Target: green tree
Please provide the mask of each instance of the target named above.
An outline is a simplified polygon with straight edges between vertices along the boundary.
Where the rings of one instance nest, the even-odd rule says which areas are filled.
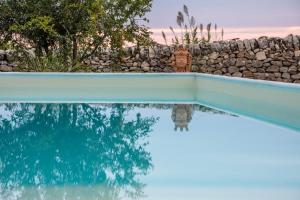
[[[152,0],[50,0],[0,0],[0,23],[1,27],[0,34],[1,42],[6,43],[11,42],[13,46],[23,50],[27,47],[34,47],[36,50],[36,55],[40,57],[45,55],[49,56],[53,54],[61,56],[65,63],[72,66],[83,61],[93,55],[100,49],[108,47],[118,50],[120,50],[125,42],[138,43],[146,44],[150,42],[149,32],[144,23],[149,21],[144,17],[146,13],[150,11],[152,4]]]

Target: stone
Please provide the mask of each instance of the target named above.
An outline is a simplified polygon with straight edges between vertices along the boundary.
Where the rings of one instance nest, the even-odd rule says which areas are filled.
[[[250,71],[246,71],[244,72],[243,73],[243,77],[249,78],[253,77],[253,73]]]
[[[2,65],[0,67],[0,71],[5,72],[12,72],[13,70],[14,69],[10,66]]]
[[[300,80],[300,73],[299,73],[295,75],[292,75],[291,78],[295,80]]]
[[[256,39],[251,39],[249,40],[251,47],[251,49],[254,50],[258,48],[258,44]]]
[[[280,67],[280,72],[286,73],[287,71],[288,73],[288,67]]]
[[[237,43],[239,51],[243,51],[245,49],[244,42],[240,40],[238,40]]]
[[[230,66],[234,66],[236,63],[236,59],[234,58],[230,58],[229,60],[229,64]]]
[[[231,76],[236,77],[242,77],[244,75],[240,72],[236,72]]]
[[[242,51],[238,53],[237,56],[239,58],[244,58],[245,56],[245,52]]]
[[[8,62],[3,60],[4,61],[0,61],[0,65],[8,65]]]
[[[228,72],[231,73],[239,72],[239,68],[237,67],[232,66],[228,68]]]
[[[4,60],[5,56],[5,51],[4,50],[0,50],[0,61]]]
[[[211,44],[212,50],[216,51],[220,51],[222,48],[220,44],[221,43],[213,43]],[[197,44],[197,46],[198,46],[198,45]]]
[[[299,84],[300,84],[300,80],[295,80],[294,83]]]
[[[294,52],[295,56],[296,57],[300,57],[300,50],[298,50]]]
[[[200,45],[194,45],[193,50],[192,48],[193,55],[198,56],[201,54],[201,50],[199,46]]]
[[[266,77],[266,73],[256,73],[254,74],[255,78],[264,80]]]
[[[153,48],[149,48],[149,57],[150,59],[155,57],[155,53],[156,54],[154,49]]]
[[[223,59],[228,59],[229,57],[228,53],[227,55],[226,53],[223,57],[225,58]]]
[[[139,69],[136,67],[130,67],[129,70],[132,71],[137,71]]]
[[[251,51],[251,46],[249,40],[245,39],[247,40],[244,40],[244,44],[247,51]]]
[[[211,53],[213,54],[210,54],[209,58],[213,60],[217,59],[219,57],[219,53],[215,52]]]
[[[238,50],[238,46],[236,42],[237,41],[232,40],[230,42],[229,40],[230,46],[231,51],[237,51]]]
[[[293,35],[291,34],[284,38],[284,41],[286,41],[286,46],[290,48],[291,47],[293,46]]]
[[[147,52],[145,48],[141,47],[140,51],[139,54],[140,52],[140,57],[144,58],[146,56],[146,52]]]
[[[94,66],[96,65],[99,65],[99,62],[95,61],[96,60],[92,60],[91,59],[90,64]]]
[[[141,69],[145,72],[149,72],[150,71],[150,67],[144,67]]]
[[[220,70],[215,71],[213,74],[216,75],[222,75],[222,71]]]
[[[6,58],[8,62],[12,62],[15,61],[16,57],[15,59],[16,55],[16,52],[13,50],[7,50],[5,51],[6,53]],[[33,54],[29,53],[29,56],[33,57],[34,56],[35,56],[34,52],[31,53]]]
[[[133,67],[138,67],[139,64],[136,62],[134,62],[133,65]]]
[[[152,60],[151,59],[150,64],[152,67],[157,66],[158,66],[158,62],[156,60]]]
[[[265,60],[267,58],[265,52],[263,51],[259,51],[261,52],[256,53],[256,59],[260,61]]]
[[[291,66],[291,62],[287,61],[283,61],[283,66]]]
[[[148,62],[144,61],[141,66],[141,68],[145,71],[149,71],[150,69],[150,64]]]
[[[268,38],[266,37],[263,37],[259,38],[257,42],[258,42],[258,44],[259,48],[264,49],[268,47]]]
[[[281,67],[283,66],[283,62],[281,61],[271,61],[271,64],[274,65]]]
[[[268,58],[264,60],[263,59],[263,63],[267,63],[272,61],[272,58]]]
[[[290,79],[291,75],[288,73],[283,73],[282,76],[282,78],[286,79]]]
[[[93,61],[98,62],[100,61],[99,57],[95,57],[94,56]],[[125,61],[130,59],[130,57],[126,57],[122,59],[125,60]]]
[[[239,67],[247,65],[246,64],[246,60],[241,58],[238,58],[236,61],[236,66]]]
[[[199,60],[197,63],[201,65],[206,65],[207,63],[207,61],[205,60]]]
[[[276,78],[281,78],[281,73],[275,72],[274,74]]]
[[[288,72],[292,74],[296,74],[297,72],[297,67],[295,66],[291,66],[288,70]]]
[[[257,72],[258,71],[257,68],[251,67],[249,67],[248,70],[252,72]]]
[[[279,72],[279,67],[274,65],[271,66],[267,68],[267,72]]]
[[[196,65],[192,65],[191,68],[192,73],[193,72],[197,72],[199,69],[200,68]]]
[[[263,66],[263,63],[262,62],[257,60],[253,60],[252,66],[256,68],[259,68]]]
[[[299,50],[300,46],[300,42],[297,36],[293,35],[293,44],[295,49],[298,50]]]

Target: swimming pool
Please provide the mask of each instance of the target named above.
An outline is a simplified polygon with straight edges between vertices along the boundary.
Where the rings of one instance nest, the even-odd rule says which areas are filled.
[[[0,199],[88,199],[150,199],[263,199],[285,199],[298,200],[300,196],[300,175],[299,86],[295,85],[274,83],[191,74],[178,75],[172,74],[131,75],[125,74],[90,75],[82,74],[12,74],[0,74]]]

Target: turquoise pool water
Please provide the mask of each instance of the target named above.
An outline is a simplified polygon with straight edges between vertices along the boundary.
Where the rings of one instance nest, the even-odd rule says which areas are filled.
[[[212,200],[300,200],[300,132],[292,127],[273,124],[195,104],[98,104],[82,103],[78,104],[52,103],[1,103],[0,108],[0,200],[120,200],[142,199],[149,200],[197,200],[201,199]]]

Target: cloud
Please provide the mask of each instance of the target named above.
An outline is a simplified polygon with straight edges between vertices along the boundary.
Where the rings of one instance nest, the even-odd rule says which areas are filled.
[[[235,38],[246,39],[257,38],[261,36],[276,37],[285,37],[290,34],[300,35],[300,26],[293,26],[289,27],[250,27],[236,28],[232,27],[224,28],[224,40],[227,40]],[[155,41],[160,43],[164,43],[164,41],[162,35],[162,31],[166,32],[167,38],[169,43],[173,37],[173,35],[169,28],[165,28],[161,29],[157,28],[154,29],[151,29],[151,32],[153,32],[152,37]],[[220,28],[217,32],[217,37],[219,41],[221,38],[221,30]],[[179,38],[181,34],[181,29],[174,29]],[[214,30],[212,30],[212,38],[214,39],[215,37]]]

